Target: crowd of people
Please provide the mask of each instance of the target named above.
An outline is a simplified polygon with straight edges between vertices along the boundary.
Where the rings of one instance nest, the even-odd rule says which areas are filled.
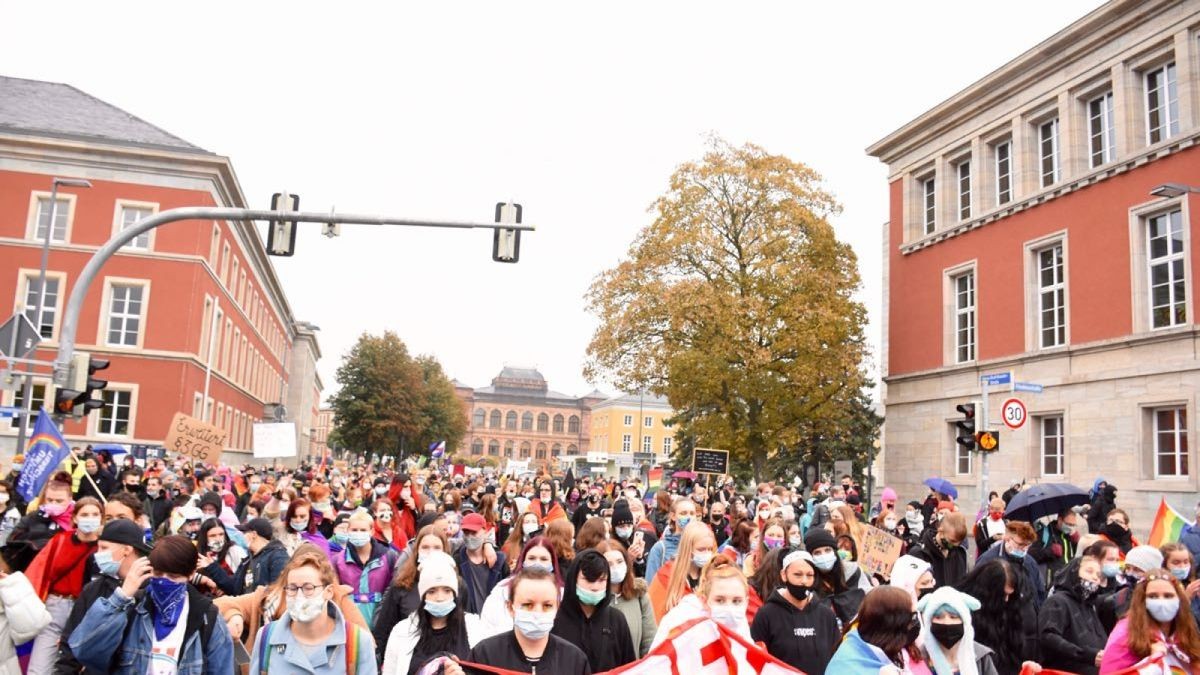
[[[15,489],[23,467],[19,454],[0,486],[0,666],[6,673],[243,673],[468,674],[498,668],[527,673],[584,674],[607,672],[643,658],[699,620],[711,620],[743,650],[757,650],[806,674],[1001,675],[1048,670],[1085,674],[1112,673],[1147,664],[1164,672],[1200,672],[1196,555],[1200,552],[1200,527],[1186,527],[1179,541],[1156,548],[1139,544],[1110,484],[1097,480],[1089,503],[1030,522],[1005,518],[1019,485],[994,498],[979,512],[934,489],[907,503],[888,487],[873,501],[851,477],[811,486],[779,482],[742,486],[732,479],[672,480],[650,493],[642,480],[540,475],[510,476],[452,468],[303,465],[296,469],[194,465],[183,458],[140,465],[130,458],[76,449],[28,504]],[[859,558],[872,527],[897,538],[902,551],[888,570],[869,570]]]

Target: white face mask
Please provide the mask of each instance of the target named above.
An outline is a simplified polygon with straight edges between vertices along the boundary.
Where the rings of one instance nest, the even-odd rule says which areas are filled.
[[[325,609],[326,601],[322,593],[310,598],[304,597],[301,593],[297,593],[296,597],[288,601],[288,612],[293,621],[303,623],[307,623],[316,619],[321,613]]]

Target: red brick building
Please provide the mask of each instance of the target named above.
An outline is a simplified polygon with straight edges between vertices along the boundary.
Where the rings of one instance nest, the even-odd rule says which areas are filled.
[[[922,479],[941,474],[959,485],[962,497],[976,503],[982,458],[956,446],[955,404],[980,399],[980,375],[1011,371],[1015,380],[1043,384],[1043,394],[996,393],[990,397],[992,428],[1002,428],[1000,452],[990,458],[990,488],[1002,492],[1012,482],[1068,482],[1088,488],[1100,476],[1120,486],[1118,504],[1134,512],[1134,530],[1143,535],[1162,494],[1190,515],[1200,483],[1195,454],[1197,393],[1200,389],[1200,334],[1197,330],[1194,274],[1200,270],[1200,245],[1196,238],[1198,195],[1152,189],[1164,184],[1200,185],[1200,2],[1113,0],[871,146],[867,151],[889,166],[890,213],[885,229],[884,367],[886,418],[884,445],[887,481],[912,498],[923,494]],[[1003,401],[1014,394],[1025,402],[1030,416],[1022,428],[1011,432],[998,422]]]
[[[165,225],[127,246],[105,266],[89,293],[80,318],[77,349],[110,360],[105,408],[82,422],[68,421],[64,430],[69,443],[162,443],[171,417],[179,411],[206,418],[230,431],[229,462],[250,456],[253,424],[264,416],[264,405],[287,400],[289,354],[297,334],[296,322],[253,223],[189,221]],[[89,257],[118,230],[150,214],[181,206],[243,206],[247,204],[228,158],[208,152],[68,85],[0,77],[0,298],[11,298],[13,311],[24,311],[36,322],[37,278],[44,233],[48,223],[52,177],[83,178],[91,188],[60,188],[53,227],[45,308],[40,327],[44,340],[38,358],[53,359],[69,290]],[[0,448],[10,457],[15,447],[16,423],[5,419],[0,426]],[[306,405],[293,413],[300,429],[311,429],[310,396],[304,396]],[[33,398],[36,406],[42,406],[49,377],[38,377]],[[314,368],[307,362],[308,379],[291,383],[305,392],[314,387]],[[5,391],[3,404],[21,404],[20,392]],[[207,402],[203,397],[209,370]]]

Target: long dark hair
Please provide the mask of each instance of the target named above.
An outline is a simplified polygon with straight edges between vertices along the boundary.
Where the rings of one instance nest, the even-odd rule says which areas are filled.
[[[465,625],[464,613],[462,607],[463,598],[459,597],[458,588],[454,589],[455,597],[455,607],[445,618],[447,622],[446,627],[449,635],[453,636],[453,648],[449,650],[459,656],[470,650]],[[421,605],[416,612],[417,618],[414,634],[418,637],[416,645],[416,651],[421,651],[421,647],[430,644],[434,638],[434,630],[432,624],[432,617],[424,606],[425,598],[420,598]]]
[[[221,530],[225,537],[225,542],[220,551],[215,554],[219,562],[224,559],[232,544],[230,537],[222,524],[215,518],[209,518],[202,523],[197,536],[197,543],[203,545],[203,552],[208,552],[207,533],[212,529],[216,528]]]
[[[782,585],[781,574],[781,564],[784,556],[796,549],[785,546],[768,551],[759,563],[754,574],[748,581],[761,599],[768,599],[774,591]]]
[[[990,648],[1004,659],[1016,659],[1015,663],[1019,663],[1019,655],[1023,653],[1020,583],[1017,573],[1009,562],[1003,559],[994,559],[982,565],[977,565],[957,586],[957,590],[970,595],[980,601],[981,607],[972,613],[976,641]],[[1005,586],[1010,586],[1014,589],[1013,598],[1006,597]]]
[[[898,666],[903,662],[902,653],[907,651],[911,657],[916,657],[915,646],[909,642],[908,633],[915,616],[912,596],[902,588],[890,586],[878,586],[868,593],[862,603],[858,616],[858,631],[861,638],[868,643],[879,648]]]

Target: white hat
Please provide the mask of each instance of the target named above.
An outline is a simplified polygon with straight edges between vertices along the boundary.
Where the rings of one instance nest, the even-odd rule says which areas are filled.
[[[1155,570],[1163,567],[1163,555],[1158,549],[1151,546],[1141,545],[1132,548],[1126,555],[1125,562],[1127,566],[1132,566],[1144,572]]]
[[[457,594],[459,585],[457,573],[457,567],[454,560],[450,555],[440,551],[426,552],[425,559],[419,564],[418,587],[419,595],[423,599],[427,591],[434,588],[444,586],[449,588]]]
[[[204,514],[202,510],[194,506],[186,505],[179,508],[179,513],[184,521],[199,520],[203,520]]]

